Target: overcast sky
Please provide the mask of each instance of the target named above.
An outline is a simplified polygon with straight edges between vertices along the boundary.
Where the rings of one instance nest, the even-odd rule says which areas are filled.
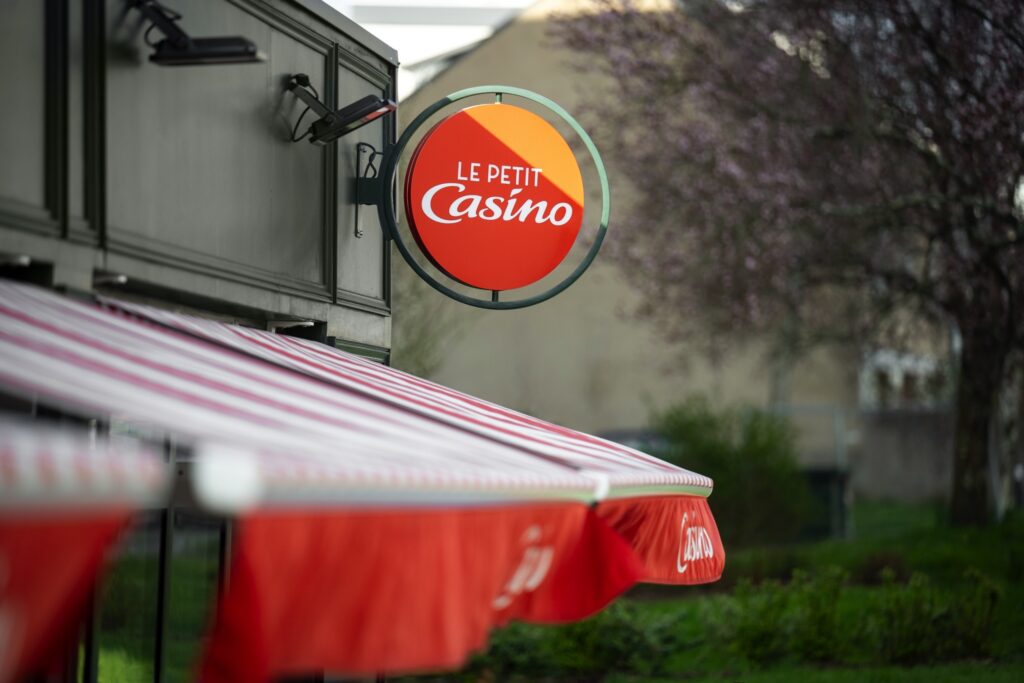
[[[535,0],[325,0],[330,4],[351,18],[398,51],[399,59],[403,67],[411,66],[435,56],[445,54],[476,43],[488,37],[493,30],[512,18]],[[398,77],[400,99],[408,95],[417,84],[415,74],[407,69],[401,68]]]

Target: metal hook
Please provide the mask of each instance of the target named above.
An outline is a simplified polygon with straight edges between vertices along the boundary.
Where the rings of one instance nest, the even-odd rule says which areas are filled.
[[[366,163],[365,167],[361,170],[357,168],[358,177],[370,179],[377,178],[379,171],[376,165],[377,159],[383,155],[370,143],[360,142],[356,144],[357,150],[357,160],[362,158],[363,154],[367,152],[371,155]]]
[[[354,235],[357,239],[364,235],[361,225],[361,205],[377,205],[381,199],[381,191],[377,161],[382,155],[373,145],[360,141],[356,146],[357,153],[356,158],[356,205]],[[364,164],[363,157],[369,155]]]

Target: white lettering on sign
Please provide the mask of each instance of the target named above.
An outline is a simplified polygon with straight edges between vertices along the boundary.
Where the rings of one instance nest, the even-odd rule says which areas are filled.
[[[461,161],[457,163],[457,171],[456,175],[458,180],[478,182],[480,180],[480,176],[479,172],[481,164],[478,162],[473,162],[469,164],[469,170],[468,175],[464,175],[463,168],[463,164]]]
[[[714,548],[710,535],[705,527],[701,526],[687,527],[688,515],[684,514],[681,521],[679,547],[677,557],[677,572],[681,574],[685,573],[691,562],[706,558],[714,558]]]
[[[492,603],[494,608],[500,610],[508,607],[517,596],[525,592],[530,592],[536,589],[546,577],[553,561],[554,550],[552,546],[538,546],[542,533],[539,526],[534,525],[528,528],[524,534],[522,541],[526,544],[521,561],[504,587],[502,592]]]
[[[486,167],[486,182],[497,183],[504,185],[516,185],[526,187],[539,187],[540,174],[544,171],[540,168],[512,165],[503,165],[488,163]],[[481,181],[481,172],[482,162],[470,162],[466,164],[460,160],[456,166],[456,180],[476,182]]]
[[[539,187],[539,179],[542,169],[534,167],[526,167],[511,165],[506,165],[488,164],[487,169],[487,182],[497,182],[504,185],[517,185]]]
[[[461,222],[465,218],[477,218],[487,221],[503,220],[508,221],[517,220],[524,223],[531,217],[536,224],[550,223],[555,226],[562,226],[570,221],[574,212],[573,206],[565,202],[559,202],[548,208],[548,202],[543,200],[538,202],[528,199],[521,202],[517,197],[523,190],[519,188],[512,189],[507,197],[495,196],[485,197],[475,194],[462,194],[467,190],[463,183],[451,182],[435,185],[425,192],[421,201],[421,210],[431,220],[439,223],[452,224]],[[435,209],[434,204],[435,196],[449,188],[455,188],[457,195],[440,214]],[[439,199],[439,204],[443,205],[444,199]]]

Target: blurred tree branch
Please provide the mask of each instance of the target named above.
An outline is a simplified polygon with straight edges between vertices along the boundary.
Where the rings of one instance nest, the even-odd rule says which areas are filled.
[[[454,340],[461,328],[452,310],[450,302],[427,285],[403,262],[399,259],[392,272],[392,305],[395,312],[392,329],[393,367],[426,379],[438,370],[444,359],[446,345]]]

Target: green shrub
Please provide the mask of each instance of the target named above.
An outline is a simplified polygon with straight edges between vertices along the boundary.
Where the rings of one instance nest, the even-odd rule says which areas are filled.
[[[788,602],[788,593],[782,585],[775,581],[767,581],[756,586],[745,579],[739,583],[735,591],[733,604],[725,610],[724,615],[730,622],[724,633],[738,653],[750,662],[762,666],[774,663],[782,659],[787,653],[787,636],[784,628]]]
[[[935,589],[925,575],[915,573],[905,585],[896,585],[891,571],[885,574],[885,599],[875,621],[880,658],[883,662],[904,665],[987,657],[992,651],[992,626],[999,595],[999,587],[975,571],[969,577],[972,583],[970,590],[952,596]]]
[[[1000,594],[994,583],[974,571],[969,576],[970,585],[953,590],[936,588],[924,575],[915,574],[905,583],[897,583],[892,571],[885,571],[881,587],[850,586],[846,572],[834,567],[814,572],[795,571],[787,583],[771,580],[756,584],[745,578],[739,582],[733,594],[673,605],[619,601],[589,620],[565,626],[549,627],[515,624],[493,633],[490,648],[461,673],[432,680],[493,681],[602,681],[611,673],[643,679],[693,674],[698,671],[740,671],[793,665],[923,665],[991,657],[993,652],[995,612]]]
[[[853,571],[853,583],[860,585],[878,585],[882,584],[886,575],[900,583],[904,583],[909,580],[910,574],[905,557],[901,552],[893,550],[879,550],[868,555],[858,562]]]
[[[723,542],[730,547],[796,540],[810,513],[811,500],[805,480],[796,464],[794,430],[787,420],[762,411],[729,409],[715,411],[705,399],[693,398],[668,410],[655,418],[655,426],[667,442],[666,452],[657,454],[681,466],[712,477],[715,481],[712,504]]]
[[[789,619],[790,649],[800,661],[819,663],[833,663],[841,660],[844,653],[852,648],[849,638],[855,630],[840,622],[838,608],[840,596],[847,579],[846,574],[838,568],[830,567],[815,575],[800,571],[794,572],[790,590],[791,597]]]
[[[576,623],[555,627],[542,627],[514,624],[493,634],[489,650],[470,664],[469,671],[481,677],[507,680],[519,677],[525,680],[552,680],[598,681],[611,672],[645,675],[657,673],[671,647],[673,617],[660,620],[643,619],[634,605],[620,600],[591,618]]]
[[[500,680],[506,680],[515,675],[527,676],[539,678],[550,673],[551,659],[550,642],[554,633],[549,629],[521,624],[513,624],[504,629],[493,633],[487,652],[474,658],[467,670],[472,674],[489,674],[485,677]],[[478,675],[472,675],[472,680],[476,679]]]
[[[717,637],[746,661],[761,667],[785,660],[800,662],[829,663],[840,661],[840,653],[853,649],[847,641],[854,630],[840,620],[838,606],[847,575],[836,567],[814,574],[796,571],[788,585],[772,580],[757,584],[745,579],[740,581],[731,599],[717,617],[714,629]]]
[[[771,580],[757,585],[742,579],[724,608],[714,617],[714,633],[719,642],[751,664],[761,667],[781,662],[831,664],[841,663],[914,665],[990,657],[993,649],[993,625],[999,597],[999,587],[975,571],[971,573],[969,589],[955,592],[936,590],[924,575],[915,574],[904,584],[897,583],[891,569],[884,572],[883,586],[872,590],[873,599],[861,601],[861,595],[849,595],[846,573],[836,567],[812,574],[796,571],[788,585]],[[840,611],[840,605],[858,601],[854,608]]]
[[[597,679],[610,672],[615,671],[649,675],[658,661],[661,648],[660,639],[654,624],[643,622],[632,604],[619,601],[593,618],[559,628],[555,637],[556,665],[558,670],[574,678]]]

